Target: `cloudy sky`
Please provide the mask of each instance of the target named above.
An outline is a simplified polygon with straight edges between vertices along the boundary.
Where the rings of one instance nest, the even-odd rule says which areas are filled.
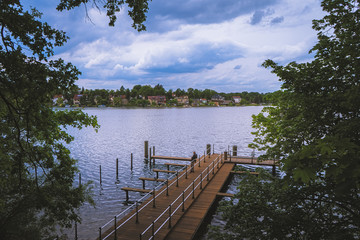
[[[312,59],[308,52],[316,42],[316,32],[311,28],[313,19],[320,19],[323,15],[319,0],[154,0],[149,3],[148,18],[146,22],[147,31],[139,33],[131,27],[131,21],[125,9],[120,13],[115,27],[109,27],[106,13],[95,8],[90,3],[87,7],[88,19],[84,6],[68,12],[56,12],[55,7],[58,0],[24,0],[25,3],[35,6],[44,14],[43,19],[53,26],[66,32],[70,39],[64,47],[56,49],[56,58],[60,57],[75,64],[82,73],[77,84],[88,89],[103,88],[107,89],[132,88],[135,84],[150,85],[162,84],[167,90],[195,88],[203,90],[207,88],[222,92],[240,92],[244,91],[271,92],[280,89],[280,83],[275,75],[260,65],[267,59],[272,59],[280,64],[286,64],[292,61],[304,62]]]

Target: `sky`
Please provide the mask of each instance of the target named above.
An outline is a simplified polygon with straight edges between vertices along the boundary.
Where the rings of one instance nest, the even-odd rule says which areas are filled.
[[[106,12],[93,7],[90,3],[70,11],[58,12],[54,9],[60,0],[24,0],[25,4],[34,6],[44,14],[42,19],[55,28],[65,31],[71,39],[62,47],[56,49],[54,58],[62,58],[66,61],[71,62],[82,72],[76,84],[87,89],[118,89],[122,86],[132,89],[134,85],[151,85],[162,84],[166,90],[195,88],[200,90],[212,89],[218,92],[272,92],[280,89],[281,83],[271,70],[261,66],[266,59],[271,59],[283,66],[292,61],[305,62],[313,60],[313,55],[309,55],[309,51],[317,42],[316,33],[312,28],[312,19],[321,19],[324,14],[320,6],[320,0],[154,0],[150,2],[146,24],[147,32],[140,32],[130,27],[132,23],[125,7],[119,14],[115,27],[109,27]]]

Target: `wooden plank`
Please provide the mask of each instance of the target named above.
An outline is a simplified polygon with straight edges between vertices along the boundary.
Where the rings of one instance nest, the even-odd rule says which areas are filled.
[[[229,173],[236,174],[242,174],[249,173],[253,175],[259,175],[259,172],[253,172],[249,171],[251,172],[247,171],[232,171]]]
[[[153,169],[154,172],[160,172],[171,173],[175,173],[178,171],[170,170],[157,169]]]
[[[166,180],[167,179],[154,178],[140,177],[139,176],[139,180],[150,181],[165,182]]]
[[[164,156],[155,155],[151,157],[154,159],[170,160],[188,161],[191,161],[191,158],[182,157],[178,157]]]
[[[216,195],[220,197],[233,197],[234,195],[235,194],[228,193],[218,192]]]
[[[142,189],[134,188],[126,187],[122,187],[121,190],[128,191],[138,192],[147,193],[151,192],[153,190],[147,189]]]
[[[164,163],[164,165],[171,166],[187,166],[187,164],[183,164],[173,163]]]
[[[249,158],[231,157],[232,158],[227,157],[229,158],[225,161],[223,162],[227,163],[244,164],[256,165],[275,166],[279,165],[279,161],[277,160],[259,160],[256,158]]]

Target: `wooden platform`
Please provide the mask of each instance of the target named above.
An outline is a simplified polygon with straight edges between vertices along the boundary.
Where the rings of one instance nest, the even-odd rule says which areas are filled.
[[[163,156],[155,155],[150,157],[153,159],[157,159],[170,160],[188,161],[191,161],[191,158],[183,157],[179,157]]]
[[[278,160],[259,160],[256,158],[244,158],[231,156],[231,160],[229,156],[228,156],[226,161],[224,162],[227,163],[245,164],[256,165],[274,166],[280,165]]]
[[[139,177],[139,180],[142,180],[142,185],[144,190],[145,188],[145,181],[149,181],[164,182],[168,180],[166,179],[155,178]]]
[[[217,201],[218,197],[231,197],[233,194],[222,193],[221,190],[231,174],[234,167],[237,163],[243,163],[254,164],[251,159],[233,159],[222,164],[215,165],[213,160],[221,158],[218,154],[212,154],[209,159],[207,155],[205,163],[202,158],[201,164],[197,161],[194,165],[194,172],[190,172],[190,167],[178,172],[177,177],[167,181],[165,185],[150,196],[124,217],[116,222],[110,221],[108,226],[109,230],[101,232],[101,239],[135,239],[163,239],[174,240],[181,239],[185,240],[196,239],[199,231],[202,227],[207,216]],[[159,169],[153,169],[156,173],[161,172],[170,172],[174,173],[178,171],[170,171]],[[263,163],[258,165],[270,165],[275,167],[273,160],[271,163]],[[117,230],[115,238],[114,226],[123,225]],[[131,188],[123,188],[129,192]],[[154,178],[148,178],[153,182]],[[137,208],[140,212],[137,215]],[[147,178],[143,178],[144,182]],[[167,191],[167,186],[170,186]],[[168,219],[171,215],[171,220]],[[181,175],[186,172],[187,174]]]
[[[205,188],[178,222],[171,230],[165,239],[168,240],[176,240],[180,239],[187,240],[194,239],[196,234],[204,220],[207,214],[213,205],[217,196],[228,178],[231,170],[232,170],[235,164],[226,164],[221,167],[219,171]]]
[[[234,174],[244,174],[248,173],[252,175],[259,175],[259,172],[244,171],[232,171],[229,173]]]
[[[128,221],[126,220],[134,214],[136,215],[136,209],[133,210],[115,224],[118,226],[125,221],[127,221],[122,227],[117,230],[117,239],[139,239],[139,235],[150,226],[150,228],[142,237],[142,239],[147,239],[151,238],[151,225],[154,220],[158,218],[158,222],[154,224],[154,230],[158,229],[160,225],[165,222],[168,216],[167,212],[165,216],[159,217],[159,215],[165,211],[170,206],[168,205],[176,201],[181,201],[181,194],[188,195],[191,193],[192,188],[188,188],[188,190],[184,191],[185,187],[190,186],[194,183],[196,185],[200,184],[199,179],[195,181],[195,179],[199,176],[201,171],[206,171],[208,166],[212,167],[211,162],[219,156],[218,154],[213,154],[210,158],[206,158],[206,163],[201,162],[201,167],[197,164],[195,164],[194,173],[190,173],[190,169],[187,168],[188,173],[187,178],[183,177],[179,179],[177,188],[176,186],[176,177],[168,182],[170,184],[174,183],[172,187],[170,187],[167,196],[165,192],[161,194],[159,193],[164,189],[166,189],[166,185],[156,191],[156,204],[155,208],[152,200],[155,195],[152,195],[140,205],[139,204],[138,209],[142,209],[138,216],[138,224],[134,216]],[[113,221],[107,226],[111,227],[106,231],[102,230],[101,240],[102,239],[107,236],[107,239],[115,239],[115,234],[113,231],[114,222]],[[199,196],[200,192],[199,186],[194,192],[194,199],[190,196],[184,203],[184,210],[188,209],[192,204],[192,202]],[[169,231],[169,223],[165,223],[164,227],[156,234],[155,239],[164,239]],[[172,217],[171,223],[173,227],[183,214],[180,203],[178,203],[179,209]],[[203,190],[211,180],[211,178],[216,176],[216,172],[221,168],[219,167],[214,171],[214,175],[211,171],[209,175],[210,177],[208,182],[206,179],[202,181]],[[184,171],[179,172],[179,177]]]
[[[233,197],[234,195],[235,194],[227,193],[219,192],[215,195],[221,197]]]

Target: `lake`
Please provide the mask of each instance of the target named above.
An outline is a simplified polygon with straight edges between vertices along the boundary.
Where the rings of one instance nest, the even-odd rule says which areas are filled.
[[[238,147],[238,155],[245,156],[251,156],[252,150],[247,147],[253,140],[251,123],[253,114],[258,114],[263,107],[259,106],[250,106],[247,107],[182,108],[146,109],[96,108],[85,108],[84,112],[98,117],[98,122],[101,126],[97,134],[93,128],[85,128],[81,130],[69,129],[70,134],[76,138],[68,147],[71,151],[71,156],[77,159],[82,178],[82,182],[93,181],[93,196],[96,203],[96,208],[85,205],[79,210],[83,223],[78,225],[78,239],[95,239],[98,235],[98,229],[127,207],[125,200],[125,193],[120,187],[129,187],[142,188],[142,182],[137,178],[142,177],[154,177],[154,174],[144,160],[144,141],[149,141],[149,148],[155,146],[156,155],[191,157],[194,150],[199,155],[203,155],[207,144],[211,144],[217,154],[235,145]],[[116,158],[119,158],[119,183],[116,183]],[[129,193],[131,202],[141,197],[141,193]],[[70,239],[74,239],[74,228],[67,232]],[[130,158],[133,152],[133,171],[130,170]],[[147,182],[147,188],[155,187],[156,182]],[[102,172],[102,185],[100,186],[100,177],[99,169],[101,164]],[[157,161],[156,168],[165,168],[161,165],[161,161]]]

